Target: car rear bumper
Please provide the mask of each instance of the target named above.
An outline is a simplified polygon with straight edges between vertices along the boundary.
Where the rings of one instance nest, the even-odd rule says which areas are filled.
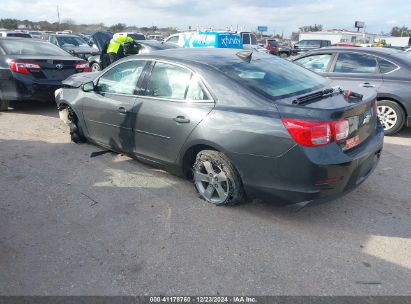
[[[8,100],[15,101],[31,100],[38,101],[46,102],[54,100],[54,91],[57,89],[62,87],[61,81],[55,80],[37,82],[30,79],[26,80],[18,79],[11,79],[13,80],[2,81],[1,87],[3,98]]]
[[[234,156],[234,160],[239,169],[247,195],[252,198],[258,198],[278,204],[289,204],[305,202],[318,203],[335,199],[353,190],[366,180],[376,167],[379,161],[383,145],[383,131],[380,126],[374,136],[363,143],[352,152],[344,153],[337,145],[328,147],[328,152],[324,148],[321,154],[313,148],[303,148],[299,146],[295,146],[286,153],[276,158],[249,156]]]

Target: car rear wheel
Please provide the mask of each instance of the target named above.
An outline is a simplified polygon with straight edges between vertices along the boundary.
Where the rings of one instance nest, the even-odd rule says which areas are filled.
[[[94,72],[100,71],[101,69],[101,68],[100,64],[96,63],[92,63],[91,67],[91,71]]]
[[[221,152],[210,150],[203,150],[197,154],[195,162],[193,166],[193,176],[194,184],[199,194],[205,200],[216,205],[233,205],[242,201],[244,197],[244,192],[240,176],[228,158]]]
[[[10,104],[10,101],[8,100],[0,100],[0,111],[7,111]]]
[[[390,100],[380,100],[377,104],[377,108],[378,116],[384,128],[385,135],[391,135],[399,132],[404,125],[405,121],[405,113],[401,106],[395,102]]]

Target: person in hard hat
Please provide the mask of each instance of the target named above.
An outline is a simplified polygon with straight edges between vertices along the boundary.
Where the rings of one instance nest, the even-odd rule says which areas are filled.
[[[108,56],[109,64],[110,64],[126,56],[131,54],[135,54],[136,52],[134,49],[136,45],[133,38],[128,36],[127,35],[127,34],[120,33],[116,33],[110,41],[108,45],[107,50],[106,52]],[[137,51],[138,54],[138,49]]]

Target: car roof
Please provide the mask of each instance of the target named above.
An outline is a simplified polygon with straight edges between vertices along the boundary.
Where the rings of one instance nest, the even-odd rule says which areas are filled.
[[[378,54],[385,55],[394,54],[400,52],[402,52],[396,49],[385,48],[381,47],[350,47],[335,46],[331,47],[327,47],[311,51],[309,52],[312,53],[316,52],[339,51],[347,51],[360,52]]]
[[[49,36],[67,37],[78,37],[83,38],[79,35],[73,34],[53,34],[51,35]]]
[[[0,37],[0,41],[14,40],[21,41],[28,43],[37,42],[45,43],[49,44],[49,42],[44,40],[38,39],[29,39],[22,37]]]
[[[226,65],[244,62],[244,60],[237,56],[237,53],[242,52],[250,52],[250,50],[225,48],[178,48],[174,49],[168,49],[154,52],[152,53],[132,56],[136,58],[159,59],[170,60],[193,66],[202,66],[207,65],[216,68]],[[252,59],[260,59],[265,58],[268,59],[274,57],[271,55],[258,52],[252,52]]]

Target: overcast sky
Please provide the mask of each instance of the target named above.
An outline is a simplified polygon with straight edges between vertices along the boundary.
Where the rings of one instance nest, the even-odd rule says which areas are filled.
[[[364,21],[367,27],[366,31],[373,33],[388,32],[392,27],[405,25],[411,27],[411,1],[403,0],[331,0],[327,1],[307,0],[294,1],[280,0],[207,0],[200,1],[184,0],[1,0],[0,13],[0,18],[6,18],[27,19],[35,21],[46,20],[50,22],[57,22],[57,16],[56,7],[59,6],[61,19],[71,19],[78,23],[102,23],[109,25],[119,22],[138,26],[173,26],[183,29],[190,25],[194,28],[198,26],[224,29],[226,26],[230,26],[254,30],[257,25],[268,25],[269,32],[289,34],[304,25],[321,24],[327,29],[334,28],[354,29],[354,20]]]

